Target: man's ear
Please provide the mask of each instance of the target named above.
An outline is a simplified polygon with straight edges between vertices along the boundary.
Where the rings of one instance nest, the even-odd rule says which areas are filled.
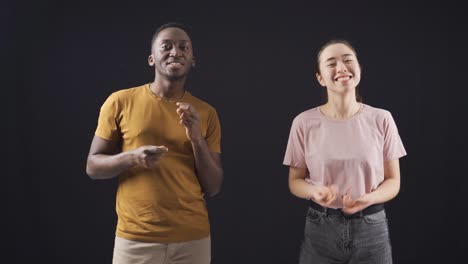
[[[153,55],[149,55],[148,59],[148,63],[150,66],[154,66],[155,63]]]

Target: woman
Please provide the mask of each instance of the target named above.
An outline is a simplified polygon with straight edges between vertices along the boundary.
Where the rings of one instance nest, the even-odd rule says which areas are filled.
[[[392,263],[391,248],[386,217],[383,204],[396,196],[399,191],[400,183],[399,158],[407,154],[399,136],[397,128],[390,112],[363,104],[356,90],[361,78],[361,68],[354,48],[347,41],[335,40],[325,44],[318,53],[316,77],[321,86],[325,87],[327,92],[327,103],[299,114],[293,122],[283,163],[289,166],[289,189],[297,197],[310,200],[310,205],[307,213],[304,238],[300,254],[300,263]]]

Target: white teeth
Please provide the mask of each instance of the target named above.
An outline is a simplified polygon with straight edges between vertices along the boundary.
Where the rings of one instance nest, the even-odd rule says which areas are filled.
[[[340,81],[348,80],[352,77],[349,76],[342,76],[344,77],[340,77],[335,80]]]

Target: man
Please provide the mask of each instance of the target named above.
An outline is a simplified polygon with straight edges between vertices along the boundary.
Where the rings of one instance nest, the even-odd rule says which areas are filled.
[[[116,204],[118,218],[113,259],[113,264],[148,263],[187,263],[194,264],[209,263],[211,258],[210,229],[204,195],[213,196],[219,192],[222,184],[223,174],[220,156],[220,143],[221,133],[217,113],[213,107],[191,95],[184,87],[187,76],[191,68],[195,66],[191,40],[184,25],[170,22],[158,28],[152,39],[151,54],[148,59],[149,66],[154,66],[155,72],[154,82],[130,89],[121,90],[110,95],[101,108],[98,124],[87,161],[87,173],[93,179],[107,179],[119,176]]]

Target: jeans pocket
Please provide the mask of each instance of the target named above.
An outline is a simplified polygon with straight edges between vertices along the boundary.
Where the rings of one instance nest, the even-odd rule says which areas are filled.
[[[318,223],[323,216],[323,213],[311,208],[309,208],[307,214],[307,221],[310,222],[314,223]]]
[[[387,218],[386,219],[386,214],[384,210],[381,211],[373,214],[363,216],[364,221],[369,224],[377,224],[381,223],[386,222]]]

